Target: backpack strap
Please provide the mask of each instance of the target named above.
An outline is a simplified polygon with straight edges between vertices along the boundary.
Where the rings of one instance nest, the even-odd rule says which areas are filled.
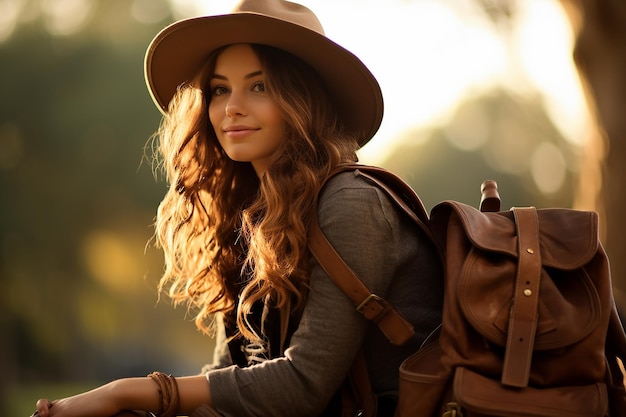
[[[507,341],[501,380],[501,384],[516,387],[526,387],[529,379],[531,363],[538,318],[539,291],[542,266],[539,243],[539,230],[537,212],[533,206],[523,208],[513,208],[518,238],[518,265],[512,305],[509,320]]]
[[[338,288],[342,290],[354,304],[359,312],[369,320],[375,322],[383,333],[392,344],[399,346],[403,344],[413,336],[414,329],[411,323],[405,318],[388,302],[383,298],[371,292],[335,250],[322,232],[315,213],[309,227],[309,248],[327,274]]]
[[[351,300],[355,305],[358,311],[368,319],[376,323],[383,333],[391,343],[398,346],[403,344],[414,335],[414,329],[411,323],[392,305],[384,299],[369,290],[335,250],[325,236],[319,226],[316,208],[312,213],[309,225],[309,248],[327,274],[333,281]],[[427,224],[428,218],[426,211],[420,199],[410,186],[394,174],[381,168],[357,164],[340,165],[326,177],[322,185],[330,178],[340,172],[358,170],[360,174],[375,184],[382,190],[430,237],[432,236]]]
[[[359,167],[359,173],[386,193],[396,205],[399,208],[421,228],[431,241],[435,241],[429,226],[429,217],[421,200],[412,187],[399,177],[389,171],[384,170],[376,167],[367,167],[364,169]]]

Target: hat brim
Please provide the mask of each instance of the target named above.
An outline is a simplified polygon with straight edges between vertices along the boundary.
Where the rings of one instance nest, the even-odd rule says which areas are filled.
[[[178,87],[182,84],[191,80],[207,59],[211,52],[222,46],[239,43],[254,43],[272,46],[289,52],[311,65],[323,78],[349,131],[355,134],[361,146],[371,139],[381,124],[383,113],[383,99],[379,84],[365,65],[353,54],[319,33],[293,23],[256,13],[243,12],[226,15],[197,17],[177,22],[163,29],[151,42],[145,57],[145,77],[151,95],[161,112],[165,112]]]

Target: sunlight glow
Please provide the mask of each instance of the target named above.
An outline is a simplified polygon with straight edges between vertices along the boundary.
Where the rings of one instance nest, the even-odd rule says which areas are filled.
[[[143,243],[120,233],[104,230],[95,230],[86,237],[83,248],[83,259],[88,270],[99,282],[112,291],[122,293],[135,291],[141,288],[141,281],[134,279],[142,274],[142,265],[139,261]]]
[[[566,164],[560,149],[552,143],[542,142],[534,151],[530,162],[531,166],[531,174],[536,184],[542,193],[548,194],[558,191],[561,187],[566,178]]]
[[[519,53],[525,70],[536,87],[545,94],[546,106],[554,123],[561,131],[565,138],[579,145],[587,135],[590,128],[582,86],[573,61],[572,52],[574,44],[574,35],[560,6],[555,1],[535,0],[529,0],[528,6],[520,11],[520,25],[518,33]]]
[[[94,3],[89,0],[43,0],[41,3],[42,11],[44,12],[46,25],[49,32],[54,35],[68,36],[80,31],[88,21],[91,13],[94,7]]]
[[[17,19],[24,4],[24,0],[0,0],[0,42],[2,42],[12,34],[17,24]]]

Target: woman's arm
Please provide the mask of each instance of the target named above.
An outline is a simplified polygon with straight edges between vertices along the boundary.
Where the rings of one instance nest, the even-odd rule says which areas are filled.
[[[160,406],[160,399],[157,383],[150,378],[129,378],[116,380],[90,391],[70,397],[54,401],[51,408],[47,399],[42,399],[37,402],[37,411],[41,417],[111,417],[123,410],[142,410],[156,412]],[[194,409],[203,404],[211,405],[210,391],[207,380],[204,375],[176,378],[178,388],[180,405],[179,414],[190,414]]]

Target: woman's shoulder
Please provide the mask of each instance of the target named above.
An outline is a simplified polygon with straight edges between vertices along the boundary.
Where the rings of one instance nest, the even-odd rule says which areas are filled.
[[[357,169],[340,172],[327,180],[318,197],[318,214],[322,217],[332,214],[352,218],[363,216],[369,217],[373,216],[394,217],[398,216],[398,211],[394,204],[385,192]]]
[[[320,192],[320,199],[331,198],[344,191],[349,190],[375,190],[378,188],[374,184],[361,174],[357,168],[353,170],[349,170],[338,173],[329,178]]]

